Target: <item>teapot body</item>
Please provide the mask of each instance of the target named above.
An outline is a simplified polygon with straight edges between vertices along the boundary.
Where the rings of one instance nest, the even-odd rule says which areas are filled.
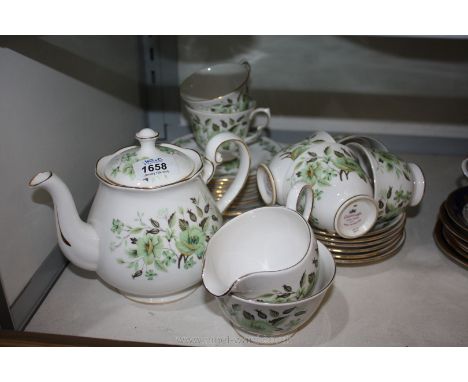
[[[156,298],[177,294],[195,285],[200,282],[203,262],[207,242],[222,224],[222,217],[211,194],[200,176],[157,190],[135,190],[116,187],[104,183],[100,183],[88,220],[95,229],[100,239],[99,246],[99,259],[96,271],[102,279],[126,295],[133,296]]]

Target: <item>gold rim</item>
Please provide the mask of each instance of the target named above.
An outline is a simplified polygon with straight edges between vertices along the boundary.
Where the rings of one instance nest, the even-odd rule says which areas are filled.
[[[388,237],[388,235],[392,235],[396,232],[400,230],[406,223],[406,219],[404,219],[396,225],[389,228],[389,230],[378,235],[370,237],[362,237],[355,239],[338,239],[331,237],[327,237],[323,236],[316,232],[315,233],[319,239],[331,244],[331,245],[357,247],[370,246],[379,243],[383,239]]]
[[[147,191],[151,191],[160,189],[166,187],[171,186],[189,181],[200,175],[203,169],[204,165],[203,159],[199,153],[195,150],[191,149],[183,149],[186,150],[190,150],[197,154],[200,160],[200,167],[185,177],[175,182],[169,183],[168,184],[151,187],[143,187],[129,186],[123,185],[113,182],[109,179],[100,175],[97,168],[99,163],[103,158],[108,157],[112,157],[122,150],[128,147],[125,148],[118,150],[112,154],[104,156],[98,159],[95,166],[95,176],[102,182],[113,188],[126,189],[124,190]],[[131,146],[130,148],[138,146]]]
[[[451,220],[445,208],[445,204],[442,204],[442,205],[439,210],[439,218],[445,227],[454,235],[460,240],[467,243],[468,244],[466,237],[459,229],[458,231],[458,226],[454,225],[454,224]]]
[[[455,244],[459,249],[463,251],[463,252],[466,256],[468,259],[468,246],[467,246],[457,239],[457,237],[450,232],[444,225],[443,227],[443,233],[450,245],[451,243]]]
[[[445,240],[442,234],[442,230],[443,224],[440,219],[438,219],[435,226],[433,233],[433,238],[437,246],[441,252],[451,260],[457,264],[462,266],[463,268],[468,269],[468,261],[459,255],[453,252],[453,250],[450,246]]]
[[[50,171],[46,171],[38,173],[32,177],[28,183],[28,185],[30,188],[34,188],[38,186],[46,181],[52,177],[53,173]],[[46,178],[38,182],[34,182],[33,184],[33,180],[40,174],[46,174],[46,173],[48,174]]]
[[[465,258],[466,259],[468,259],[468,253],[460,247],[457,241],[453,239],[445,228],[446,227],[442,226],[442,234],[445,240],[457,254]]]
[[[452,209],[452,208],[455,209],[456,204],[454,199],[455,199],[457,194],[460,193],[463,188],[467,189],[468,191],[468,187],[463,187],[451,192],[443,204],[448,215],[455,225],[463,232],[467,235],[468,235],[468,228],[464,223],[464,222],[459,220],[459,215],[458,217]]]
[[[382,254],[367,258],[363,259],[350,260],[348,259],[341,259],[335,258],[335,263],[342,265],[360,265],[371,264],[379,262],[387,259],[393,256],[399,252],[403,246],[406,238],[405,232],[400,241],[396,246],[396,247]]]
[[[181,93],[181,98],[186,102],[197,104],[208,102],[216,100],[221,99],[225,96],[237,91],[247,84],[248,80],[249,80],[250,76],[251,69],[250,64],[247,63],[249,66],[246,77],[240,85],[226,94],[209,99],[200,100],[194,101],[184,98]],[[184,82],[188,80],[191,77],[201,72],[208,68],[203,68],[192,74],[184,80]],[[183,86],[183,82],[180,86],[181,90]],[[212,66],[208,67],[211,68]]]
[[[314,232],[319,235],[331,238],[338,240],[342,240],[346,242],[350,240],[356,241],[361,240],[370,239],[375,236],[387,232],[391,228],[400,223],[406,216],[405,212],[400,214],[394,221],[393,219],[389,225],[374,231],[372,230],[360,237],[353,239],[347,239],[340,236],[338,234],[329,232],[314,228]]]
[[[403,229],[395,236],[390,240],[379,245],[371,248],[365,248],[361,250],[340,249],[336,249],[328,247],[334,256],[335,255],[341,258],[347,258],[351,259],[356,258],[365,258],[369,257],[376,256],[389,249],[393,246],[397,244],[403,235],[404,229]]]
[[[352,252],[354,250],[365,251],[369,251],[380,246],[385,243],[388,243],[394,240],[397,236],[401,234],[401,231],[405,228],[402,225],[401,227],[376,241],[363,243],[353,243],[347,244],[329,242],[322,240],[316,235],[317,239],[322,241],[326,245],[333,249],[340,250],[348,250]]]

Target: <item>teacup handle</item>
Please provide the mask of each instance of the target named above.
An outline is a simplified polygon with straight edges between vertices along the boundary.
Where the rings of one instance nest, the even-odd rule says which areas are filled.
[[[262,199],[267,206],[276,204],[277,200],[277,194],[276,187],[273,175],[271,171],[266,164],[262,163],[257,167],[257,187],[259,191],[260,195]]]
[[[261,114],[265,114],[266,118],[266,123],[260,125],[256,127],[256,130],[254,134],[245,139],[245,142],[248,144],[252,143],[257,140],[260,136],[264,128],[267,127],[270,121],[271,117],[271,113],[269,108],[257,108],[250,114],[248,122],[249,126],[249,130],[250,129],[250,125],[253,120],[254,120],[255,116],[261,113]]]
[[[205,153],[206,158],[214,165],[214,169],[223,162],[222,156],[218,151],[222,145],[228,142],[235,143],[239,149],[239,169],[233,181],[222,197],[216,203],[218,209],[222,214],[232,202],[242,189],[248,177],[250,169],[250,155],[247,146],[240,137],[230,132],[223,132],[216,135],[208,141]]]
[[[308,221],[310,217],[312,211],[314,198],[313,197],[313,189],[311,185],[307,183],[303,182],[296,182],[289,192],[287,196],[286,207],[295,211],[299,213],[300,208],[300,204],[303,196],[305,199],[305,204],[304,209],[302,212],[302,216]]]

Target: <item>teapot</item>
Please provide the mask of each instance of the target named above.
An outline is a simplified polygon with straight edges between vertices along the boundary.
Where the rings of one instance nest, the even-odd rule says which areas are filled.
[[[249,151],[241,138],[229,132],[218,134],[208,142],[204,158],[195,151],[164,143],[157,144],[158,133],[150,129],[144,129],[135,134],[140,146],[127,147],[98,160],[95,171],[99,184],[86,224],[80,219],[70,191],[61,179],[50,171],[37,173],[28,183],[31,188],[42,187],[51,194],[54,204],[59,247],[66,257],[78,267],[96,272],[100,278],[127,297],[139,302],[158,303],[174,301],[186,296],[196,289],[200,281],[207,242],[222,225],[222,213],[240,192],[248,176],[250,165]],[[238,173],[229,188],[220,200],[215,201],[206,185],[213,175],[217,165],[224,160],[218,151],[227,142],[235,143],[239,149],[240,164]]]

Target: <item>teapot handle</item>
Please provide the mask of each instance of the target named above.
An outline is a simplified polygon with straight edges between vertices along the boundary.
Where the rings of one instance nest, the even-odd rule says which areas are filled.
[[[216,202],[218,210],[223,213],[239,193],[243,187],[249,174],[250,166],[250,155],[247,147],[243,140],[235,134],[228,132],[223,132],[212,137],[206,146],[205,157],[216,167],[224,161],[221,155],[218,151],[222,145],[228,142],[233,142],[239,147],[239,169],[233,181],[221,199]]]

